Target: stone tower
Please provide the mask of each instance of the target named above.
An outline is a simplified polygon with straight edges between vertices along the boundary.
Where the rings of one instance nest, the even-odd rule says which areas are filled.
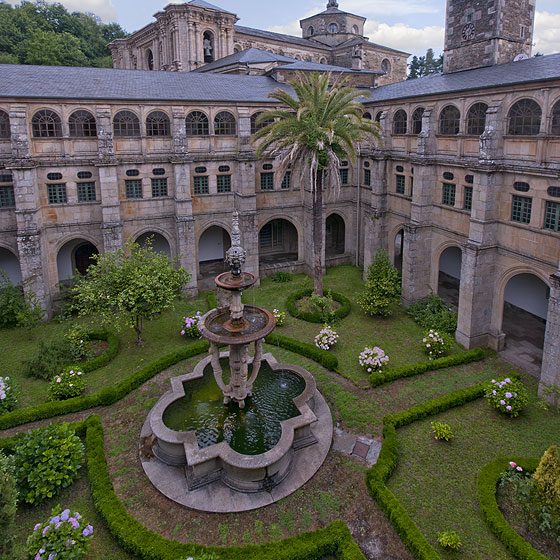
[[[535,10],[535,0],[447,0],[444,58],[444,73],[453,72],[515,61],[515,57],[526,58],[531,56]]]

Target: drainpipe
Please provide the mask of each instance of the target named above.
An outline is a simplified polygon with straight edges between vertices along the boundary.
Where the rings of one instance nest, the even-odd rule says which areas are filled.
[[[357,204],[356,227],[356,231],[355,262],[356,266],[359,266],[359,260],[360,238],[360,223],[361,201],[361,172],[362,168],[361,163],[361,154],[360,145],[358,145],[358,155],[357,159],[358,169],[358,174],[357,187],[358,191],[357,196]]]

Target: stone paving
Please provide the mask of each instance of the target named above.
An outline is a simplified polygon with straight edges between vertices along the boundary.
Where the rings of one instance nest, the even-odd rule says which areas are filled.
[[[337,426],[334,429],[332,449],[354,457],[358,457],[366,462],[370,466],[376,463],[381,449],[381,442],[362,436],[358,436],[344,431]]]

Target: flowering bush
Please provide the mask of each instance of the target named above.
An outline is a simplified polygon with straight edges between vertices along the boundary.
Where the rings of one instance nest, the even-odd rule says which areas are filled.
[[[56,375],[50,382],[47,394],[50,400],[63,400],[78,396],[86,389],[86,382],[84,378],[83,373],[79,371],[69,370]]]
[[[201,318],[201,312],[197,311],[194,315],[186,317],[184,321],[184,325],[181,331],[181,335],[186,335],[190,337],[196,338],[200,337],[200,333],[198,327],[199,322]]]
[[[0,377],[0,414],[8,412],[14,409],[17,404],[17,398],[15,389],[13,384],[10,380],[10,378],[6,376],[7,377]]]
[[[93,357],[93,353],[88,346],[89,333],[86,327],[78,323],[73,323],[68,328],[64,334],[64,337],[69,344],[69,346],[73,361],[78,362],[87,360]]]
[[[527,404],[528,400],[527,392],[521,381],[507,377],[499,380],[492,379],[486,390],[485,396],[492,406],[502,412],[512,417],[518,416],[522,408]]]
[[[319,348],[325,350],[329,350],[338,340],[339,336],[330,326],[325,324],[319,333],[315,338],[315,345]]]
[[[27,540],[26,547],[27,560],[75,560],[85,557],[93,532],[93,527],[76,512],[71,514],[69,508],[61,512],[62,507],[58,506],[52,510],[50,519],[43,523],[36,524],[33,532]]]
[[[273,314],[276,320],[276,326],[281,326],[285,323],[286,313],[282,311],[276,310],[278,309],[273,309]]]
[[[429,360],[433,360],[442,357],[448,352],[450,345],[449,339],[443,334],[442,335],[437,331],[430,329],[423,339],[423,343],[425,352],[428,356]]]
[[[376,346],[372,348],[366,346],[362,352],[360,353],[358,358],[361,366],[366,369],[367,373],[381,373],[383,365],[389,362],[389,358],[382,349]]]

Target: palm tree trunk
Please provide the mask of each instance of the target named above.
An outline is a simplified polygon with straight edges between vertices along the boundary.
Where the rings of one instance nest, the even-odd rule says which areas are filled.
[[[318,169],[316,175],[315,186],[313,194],[313,202],[312,213],[313,217],[312,224],[313,248],[314,266],[314,293],[323,297],[323,278],[322,255],[323,250],[322,221],[323,214],[322,203],[323,195],[322,191],[323,187],[323,169]]]

